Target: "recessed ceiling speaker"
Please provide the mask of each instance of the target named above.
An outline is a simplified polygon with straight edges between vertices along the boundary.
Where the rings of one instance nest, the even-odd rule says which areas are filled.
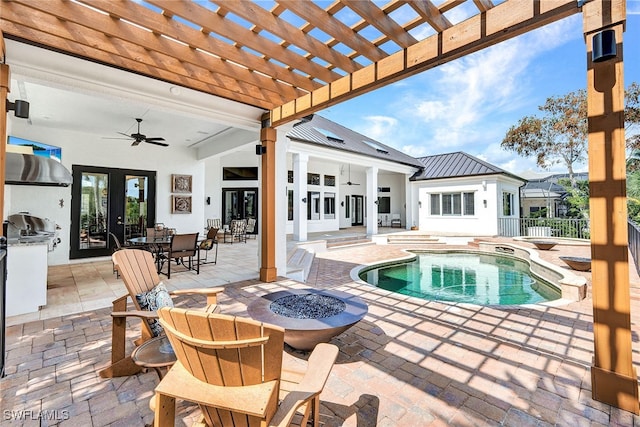
[[[595,34],[592,41],[592,62],[602,62],[616,57],[617,53],[615,31],[611,29],[607,29]]]

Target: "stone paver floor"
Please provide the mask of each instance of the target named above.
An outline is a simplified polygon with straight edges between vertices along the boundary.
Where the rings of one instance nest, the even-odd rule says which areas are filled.
[[[227,284],[220,301],[222,312],[246,316],[246,306],[254,297],[289,287],[333,288],[358,295],[369,304],[369,312],[362,321],[332,341],[340,348],[339,358],[322,395],[321,423],[326,426],[552,426],[640,426],[640,418],[592,399],[590,369],[593,353],[591,292],[585,300],[558,307],[512,308],[481,307],[425,301],[381,290],[351,281],[349,272],[359,264],[397,257],[401,253],[398,247],[373,245],[334,250],[316,255],[307,285],[284,279],[268,284],[253,279]],[[158,380],[154,371],[125,378],[101,379],[97,372],[109,363],[111,334],[110,308],[96,310],[16,324],[7,328],[7,376],[0,381],[2,416],[0,425],[119,426],[142,426],[153,421],[153,415],[148,404]],[[631,287],[634,366],[640,365],[640,347],[637,332],[640,321],[640,280],[632,273]],[[553,262],[560,254],[588,256],[589,246],[560,246],[540,254]],[[188,425],[199,412],[193,406],[181,404],[176,425]],[[106,277],[112,274],[110,262],[96,263],[99,272]],[[199,301],[182,298],[179,305],[196,306]],[[307,355],[289,350],[294,357],[304,359]],[[588,278],[590,287],[590,273],[578,273]],[[530,243],[517,243],[531,248]]]

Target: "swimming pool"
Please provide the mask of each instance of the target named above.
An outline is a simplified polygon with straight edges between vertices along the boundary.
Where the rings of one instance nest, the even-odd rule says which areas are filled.
[[[414,261],[394,263],[389,265],[373,266],[360,271],[359,278],[382,289],[427,300],[433,300],[469,303],[481,305],[515,305],[547,302],[561,298],[561,291],[551,284],[532,274],[528,263],[516,258],[492,254],[460,252],[432,253],[417,253]]]

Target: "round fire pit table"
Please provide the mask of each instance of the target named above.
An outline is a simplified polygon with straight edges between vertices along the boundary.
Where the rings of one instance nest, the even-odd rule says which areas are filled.
[[[542,250],[549,250],[553,248],[553,247],[557,245],[557,242],[548,240],[533,240],[529,242],[535,245],[537,249]]]
[[[284,341],[294,349],[306,351],[312,350],[318,343],[328,342],[334,337],[345,331],[363,318],[368,311],[368,306],[363,300],[356,296],[341,291],[313,289],[292,289],[267,294],[253,301],[247,308],[249,315],[255,320],[276,325],[285,329],[285,336]]]

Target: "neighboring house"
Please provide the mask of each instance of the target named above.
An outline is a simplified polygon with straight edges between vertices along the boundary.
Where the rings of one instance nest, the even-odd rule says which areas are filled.
[[[566,216],[566,206],[564,202],[567,195],[565,188],[557,183],[562,179],[569,179],[569,174],[554,174],[541,178],[529,179],[527,183],[522,187],[521,191],[522,217],[540,216],[551,218],[560,218]],[[578,181],[588,180],[588,173],[583,172],[574,174],[574,178]],[[544,215],[539,213],[546,210]]]
[[[464,235],[498,235],[499,221],[504,218],[518,218],[520,210],[520,187],[527,181],[517,176],[468,154],[462,151],[418,158],[424,168],[410,179],[413,190],[417,195],[419,212],[417,225],[421,231],[432,233],[444,233]]]

